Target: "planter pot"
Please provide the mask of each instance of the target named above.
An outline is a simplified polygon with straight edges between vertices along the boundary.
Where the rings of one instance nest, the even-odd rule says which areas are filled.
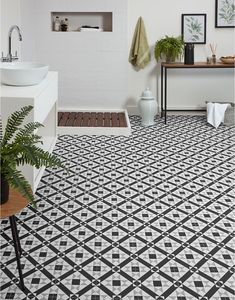
[[[166,55],[166,63],[174,63],[175,62],[174,58],[170,55]]]
[[[9,197],[9,185],[4,176],[1,175],[1,195],[0,204],[3,204],[8,201]]]

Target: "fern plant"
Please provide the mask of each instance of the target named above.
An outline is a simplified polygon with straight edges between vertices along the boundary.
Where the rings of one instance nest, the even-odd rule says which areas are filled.
[[[61,161],[54,155],[40,148],[38,144],[42,143],[42,138],[34,132],[36,130],[44,125],[37,122],[31,122],[23,126],[21,126],[25,118],[33,108],[32,106],[25,106],[19,111],[14,112],[8,119],[3,137],[1,137],[0,145],[1,149],[0,151],[1,155],[1,179],[4,178],[8,185],[17,190],[36,208],[36,205],[31,187],[29,183],[23,175],[22,172],[17,169],[18,166],[27,164],[39,168],[44,166],[47,167],[52,167],[54,166],[63,167]]]
[[[173,62],[183,54],[184,46],[184,42],[181,36],[177,37],[171,37],[166,35],[165,38],[163,38],[159,40],[156,42],[154,52],[155,58],[158,62],[159,59],[166,58],[166,62]]]

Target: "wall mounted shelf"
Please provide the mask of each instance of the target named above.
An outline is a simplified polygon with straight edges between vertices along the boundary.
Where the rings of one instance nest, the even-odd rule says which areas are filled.
[[[94,27],[96,26],[102,29],[102,31],[107,32],[112,32],[113,30],[113,13],[111,12],[60,12],[56,11],[58,12],[51,12],[51,30],[54,31],[53,24],[53,22],[56,16],[57,16],[61,19],[59,20],[63,20],[68,17],[69,29],[68,31],[76,32],[80,32],[80,28],[83,26],[90,26]]]

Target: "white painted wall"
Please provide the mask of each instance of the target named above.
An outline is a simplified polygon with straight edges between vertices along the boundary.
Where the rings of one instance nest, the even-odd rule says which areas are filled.
[[[22,29],[27,42],[23,44],[23,60],[30,60],[34,59],[49,64],[51,70],[55,70],[59,71],[59,108],[98,109],[121,108],[125,106],[127,91],[127,64],[126,60],[127,50],[127,5],[126,0],[82,0],[78,1],[70,0],[42,0],[38,1],[26,0],[21,0],[21,5]],[[113,12],[113,32],[55,32],[51,31],[51,12],[64,12],[86,12],[101,11]]]
[[[0,3],[1,3],[0,10],[0,22],[1,26],[0,35],[0,54],[3,50],[5,57],[8,51],[8,31],[11,25],[16,25],[20,26],[21,25],[20,10],[20,0],[1,0]],[[18,51],[19,55],[20,55],[21,44],[18,40],[18,36],[15,30],[12,34],[12,50],[14,51]]]
[[[207,45],[195,45],[195,61],[206,61],[206,57],[210,55],[209,47],[209,43],[217,43],[217,57],[224,55],[233,55],[235,52],[235,42],[234,29],[215,28],[215,1],[195,0],[179,0],[175,1],[169,0],[128,0],[128,49],[130,49],[133,33],[138,17],[141,16],[144,20],[152,56],[151,63],[144,69],[137,72],[129,63],[128,68],[128,91],[127,102],[134,112],[142,91],[148,86],[156,97],[160,103],[160,63],[156,63],[153,53],[155,42],[166,35],[170,35],[177,36],[181,34],[181,14],[196,13],[207,13]],[[234,100],[234,70],[220,70],[169,70],[168,89],[168,102],[169,108],[189,108],[187,109],[199,108],[205,105],[205,100],[224,101],[230,101]]]

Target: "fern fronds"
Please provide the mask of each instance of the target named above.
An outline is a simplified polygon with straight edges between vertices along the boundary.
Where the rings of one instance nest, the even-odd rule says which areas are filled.
[[[3,174],[10,186],[17,190],[27,199],[31,202],[34,207],[36,207],[32,190],[30,185],[21,172],[17,168],[18,166],[27,164],[33,167],[39,168],[42,167],[58,167],[65,168],[58,157],[44,150],[37,145],[42,142],[42,137],[35,133],[36,130],[44,125],[37,122],[31,122],[21,127],[19,127],[23,122],[25,118],[33,108],[32,106],[25,106],[19,111],[14,112],[8,119],[3,138],[0,143],[1,163],[1,174]]]
[[[184,42],[181,36],[175,37],[172,36],[172,37],[166,35],[165,38],[163,38],[157,41],[155,44],[154,52],[155,58],[157,61],[164,56],[167,57],[172,57],[173,59],[174,60],[182,55],[184,47]]]
[[[50,152],[46,152],[42,149],[38,147],[32,145],[31,150],[34,154],[38,161],[39,166],[52,167],[56,166],[59,167],[64,168],[64,167],[60,160],[57,156],[54,155],[49,153]]]
[[[16,169],[11,169],[9,173],[10,173],[11,178],[8,177],[8,174],[6,177],[8,181],[10,186],[15,189],[19,191],[22,195],[24,197],[32,204],[34,208],[36,208],[36,204],[34,200],[34,196],[30,185],[23,175],[22,176],[21,172]]]
[[[41,127],[44,127],[44,125],[38,122],[31,122],[27,124],[23,127],[25,128],[20,128],[19,127],[18,132],[15,137],[15,142],[17,139],[17,141],[25,136],[29,136],[29,135],[33,134],[34,130],[35,130]]]
[[[37,168],[39,168],[43,166],[48,167],[58,166],[63,168],[63,166],[59,158],[58,158],[54,155],[44,151],[44,150],[34,145],[22,145],[22,147],[23,151],[22,151],[20,156],[19,156],[16,161],[18,167],[19,165],[28,164],[33,165]]]
[[[19,137],[15,138],[14,143],[13,141],[12,145],[16,144],[29,145],[34,145],[39,143],[43,144],[42,139],[42,137],[36,134],[31,134],[31,135]]]
[[[22,107],[20,111],[17,111],[15,112],[8,118],[7,123],[5,130],[5,133],[3,137],[2,144],[1,146],[3,147],[13,136],[18,129],[19,126],[21,125],[25,118],[33,108],[33,106],[24,106],[26,107]]]

